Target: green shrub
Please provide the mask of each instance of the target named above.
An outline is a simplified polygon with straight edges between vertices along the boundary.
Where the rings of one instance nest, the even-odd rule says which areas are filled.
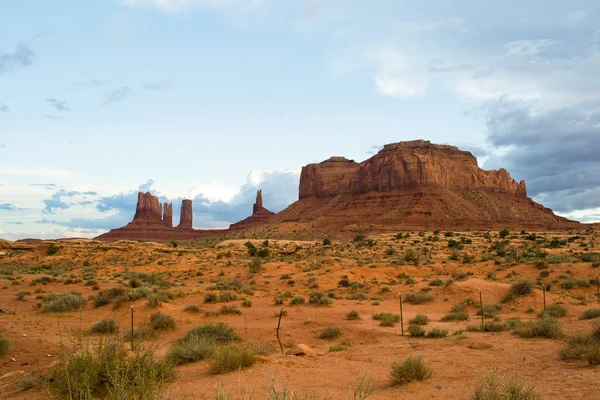
[[[246,347],[230,346],[226,346],[217,348],[216,352],[210,360],[209,365],[209,372],[214,375],[248,368],[254,365],[257,360],[256,354],[250,349]]]
[[[75,352],[64,348],[61,365],[51,369],[42,374],[42,379],[50,393],[52,398],[58,397],[63,399],[84,400],[102,398],[110,392],[110,398],[117,399],[157,399],[162,395],[165,383],[174,377],[174,371],[171,364],[156,358],[151,347],[147,347],[140,343],[132,353],[117,335],[106,340],[87,343],[82,343],[78,346],[80,350]]]
[[[52,300],[51,300],[42,308],[42,312],[46,313],[57,312],[62,312],[73,311],[77,310],[82,307],[85,303],[84,299],[81,295],[77,294],[61,294],[57,295],[54,295]]]
[[[9,341],[4,334],[0,333],[0,357],[2,357],[6,355],[10,346],[10,342]]]
[[[329,352],[338,352],[346,350],[350,347],[351,347],[351,344],[346,342],[343,342],[341,343],[329,346]]]
[[[541,317],[547,317],[558,318],[563,317],[567,315],[567,308],[559,304],[552,304],[548,306],[547,306],[545,310],[544,310],[538,315]]]
[[[340,328],[335,326],[329,325],[320,331],[319,337],[320,339],[331,340],[336,339],[342,335],[342,332]]]
[[[88,333],[93,334],[104,334],[115,333],[119,330],[115,321],[111,319],[106,319],[98,322],[94,324],[88,329]]]
[[[166,358],[167,361],[174,365],[179,365],[194,362],[211,358],[215,353],[218,343],[213,337],[196,335],[192,336],[187,336],[178,341],[171,347],[167,353]]]
[[[218,296],[214,293],[207,293],[204,297],[204,303],[216,303],[220,300],[218,300]]]
[[[467,331],[484,332],[499,332],[507,330],[507,325],[502,323],[491,321],[486,321],[482,324],[474,325],[467,325]]]
[[[426,325],[429,323],[429,319],[426,315],[420,314],[418,314],[413,318],[409,320],[409,324],[422,325]]]
[[[16,299],[18,300],[22,300],[26,297],[25,296],[32,294],[28,291],[19,291],[17,294]]]
[[[330,246],[332,243],[330,239],[328,238],[323,239],[323,243],[322,241],[323,246]]]
[[[440,279],[438,278],[429,282],[429,286],[442,286],[444,282]]]
[[[424,303],[433,301],[433,296],[425,293],[408,293],[405,298],[405,302],[411,304],[422,304]]]
[[[427,330],[426,337],[429,338],[442,338],[447,336],[448,335],[448,331],[437,327],[435,327],[428,331]]]
[[[253,303],[252,302],[251,300],[245,299],[247,300],[243,300],[241,304],[243,308],[244,307],[247,308],[251,308]]]
[[[219,294],[218,302],[227,302],[234,301],[238,299],[238,297],[234,292],[228,291],[224,291]]]
[[[419,337],[424,337],[426,333],[426,330],[420,326],[418,325],[411,324],[410,326],[409,324],[408,331],[410,336]]]
[[[513,375],[508,381],[496,371],[492,371],[488,376],[480,380],[473,395],[468,399],[473,400],[535,400],[542,399],[535,392],[535,388],[527,383],[525,380],[517,375]]]
[[[232,306],[223,305],[220,310],[219,313],[222,315],[241,315],[242,313],[242,311],[237,308],[238,307]]]
[[[421,356],[409,356],[405,361],[392,364],[390,375],[393,385],[402,385],[407,384],[413,381],[423,381],[431,378],[432,374],[431,368],[426,364]]]
[[[198,313],[202,311],[197,305],[187,305],[183,310],[183,311],[193,313]]]
[[[447,314],[441,318],[441,321],[445,322],[452,321],[468,321],[469,319],[469,314],[465,311],[461,311],[459,312],[451,312]]]
[[[392,327],[401,320],[399,315],[387,312],[382,313],[375,314],[371,317],[375,320],[381,321],[380,322],[380,326],[388,327]]]
[[[47,249],[46,252],[47,255],[50,256],[57,254],[60,250],[60,247],[54,244],[50,244]]]
[[[94,300],[94,307],[99,307],[110,303],[113,298],[120,296],[124,294],[124,290],[118,286],[113,288],[103,290],[97,294]]]
[[[360,318],[358,311],[354,310],[352,310],[346,314],[346,319],[349,320],[359,320]]]
[[[176,329],[176,323],[174,318],[168,315],[162,314],[161,312],[157,312],[152,314],[151,313],[149,326],[155,331],[174,330]]]
[[[319,292],[311,292],[309,299],[309,303],[311,304],[318,305],[328,305],[332,304],[333,300],[323,293]]]
[[[597,309],[591,309],[585,310],[581,316],[578,318],[581,320],[585,320],[592,319],[600,317],[600,309],[596,308]]]
[[[524,296],[532,292],[533,286],[533,282],[528,280],[522,280],[512,284],[510,289],[508,293],[504,297],[502,300],[503,303],[505,303],[513,300],[515,297]]]
[[[304,304],[305,302],[305,298],[302,296],[297,295],[297,296],[292,297],[289,304],[292,305]]]
[[[210,323],[206,323],[195,328],[189,331],[184,338],[186,340],[191,340],[195,337],[205,337],[214,339],[217,344],[228,344],[240,341],[240,337],[236,334],[235,330],[226,324],[221,322],[216,324]]]
[[[484,304],[483,307],[479,307],[477,310],[476,315],[481,316],[482,314],[482,308],[483,310],[483,316],[486,318],[493,318],[499,314],[502,307],[501,305],[497,304]]]
[[[558,338],[562,336],[562,330],[558,322],[555,318],[545,317],[533,322],[523,323],[516,326],[513,332],[513,334],[517,335],[523,338],[534,338],[538,337],[551,338]]]

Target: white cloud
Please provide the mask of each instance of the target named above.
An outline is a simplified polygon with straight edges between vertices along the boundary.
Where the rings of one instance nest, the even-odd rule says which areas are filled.
[[[389,49],[386,49],[376,53],[374,58],[378,68],[373,79],[376,90],[382,94],[388,96],[400,98],[408,98],[422,95],[427,89],[432,77],[426,70],[424,66],[415,65],[412,59],[410,63],[406,55]]]
[[[584,11],[574,11],[576,12],[569,13],[566,18],[565,21],[565,26],[569,28],[573,28],[577,27],[580,23],[586,19],[587,15],[588,14]]]
[[[192,198],[199,196],[209,199],[211,201],[221,201],[228,202],[240,191],[238,190],[227,187],[220,183],[214,182],[209,184],[200,184],[194,183],[193,188],[189,192],[189,197]]]

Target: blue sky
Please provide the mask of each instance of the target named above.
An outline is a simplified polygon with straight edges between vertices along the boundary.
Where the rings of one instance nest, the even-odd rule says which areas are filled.
[[[0,3],[0,237],[11,239],[30,237],[94,236],[132,220],[138,188],[147,189],[174,203],[176,216],[181,198],[194,198],[195,227],[223,227],[250,214],[256,188],[263,188],[265,206],[277,212],[296,200],[300,166],[338,155],[362,161],[386,143],[422,138],[471,150],[485,169],[505,167],[515,179],[526,179],[530,196],[562,214],[582,221],[600,221],[600,61],[600,3],[592,0],[550,1],[427,0],[423,1],[279,0],[19,0]]]

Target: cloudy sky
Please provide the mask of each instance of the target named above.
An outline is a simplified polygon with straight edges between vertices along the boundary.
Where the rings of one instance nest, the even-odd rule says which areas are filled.
[[[561,214],[583,221],[600,221],[600,3],[596,0],[419,0],[68,0],[19,0],[0,3],[0,237],[11,239],[34,237],[94,236],[132,220],[137,190],[148,190],[174,203],[174,214],[178,216],[180,198],[194,198],[195,227],[223,227],[250,214],[256,188],[263,188],[265,206],[277,212],[296,200],[300,166],[339,154],[362,162],[385,143],[421,138],[456,145],[474,153],[484,169],[506,168],[516,180],[526,179],[529,195]]]

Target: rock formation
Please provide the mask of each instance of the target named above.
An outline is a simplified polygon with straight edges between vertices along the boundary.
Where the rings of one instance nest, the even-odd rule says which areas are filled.
[[[315,229],[335,233],[342,231],[362,232],[377,231],[392,231],[400,229],[490,229],[498,227],[541,228],[548,229],[572,226],[577,223],[555,215],[552,211],[527,198],[525,182],[515,182],[506,170],[486,171],[479,168],[476,159],[471,153],[452,146],[431,144],[428,140],[413,141],[388,144],[374,156],[360,163],[341,157],[333,157],[321,163],[305,165],[300,173],[299,200],[273,218],[272,223],[291,222],[311,222]]]
[[[180,229],[193,229],[192,218],[193,220],[192,205],[192,200],[184,199],[182,201],[180,217],[180,222],[177,228]]]
[[[143,193],[139,191],[134,221],[162,221],[162,207],[158,200],[157,196],[153,196],[150,192]]]
[[[173,227],[173,223],[172,219],[173,215],[172,203],[164,203],[164,208],[162,222],[169,227]]]
[[[230,229],[234,229],[247,228],[253,226],[259,225],[268,222],[275,213],[274,213],[263,207],[262,196],[262,189],[257,191],[256,201],[253,205],[253,212],[251,216],[243,220],[236,223],[230,225]]]

